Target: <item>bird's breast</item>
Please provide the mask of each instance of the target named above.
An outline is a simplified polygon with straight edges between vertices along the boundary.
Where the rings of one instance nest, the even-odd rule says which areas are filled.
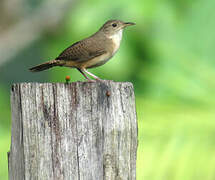
[[[114,55],[116,53],[120,46],[120,44],[122,37],[122,30],[119,31],[113,35],[109,37],[112,41],[113,43],[113,53],[112,54]]]

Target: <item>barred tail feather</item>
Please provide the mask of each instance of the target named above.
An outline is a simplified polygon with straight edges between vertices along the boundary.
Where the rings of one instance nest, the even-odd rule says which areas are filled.
[[[59,60],[53,60],[46,62],[33,67],[29,69],[31,72],[37,72],[41,71],[46,70],[55,66],[61,66],[64,64]]]

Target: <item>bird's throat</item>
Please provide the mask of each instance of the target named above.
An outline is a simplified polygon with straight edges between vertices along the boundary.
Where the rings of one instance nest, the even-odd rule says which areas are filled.
[[[120,46],[120,44],[122,37],[123,30],[122,29],[120,30],[116,33],[113,35],[109,36],[109,37],[112,41],[114,46],[113,50],[113,54],[115,54],[119,48]]]

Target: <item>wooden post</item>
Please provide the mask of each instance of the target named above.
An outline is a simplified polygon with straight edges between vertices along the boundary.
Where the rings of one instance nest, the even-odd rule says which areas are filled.
[[[67,179],[76,180],[132,180],[136,179],[136,162],[137,140],[137,126],[134,91],[132,83],[122,83],[106,81],[97,83],[83,82],[76,82],[67,84],[61,83],[29,83],[13,84],[11,92],[12,124],[12,133],[11,146],[9,155],[9,176],[10,180],[28,180],[32,179],[57,180],[63,180]]]

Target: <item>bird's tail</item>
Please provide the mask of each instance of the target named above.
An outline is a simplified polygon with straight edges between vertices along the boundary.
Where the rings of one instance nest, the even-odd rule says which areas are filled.
[[[64,64],[64,62],[60,60],[53,60],[46,62],[33,67],[29,69],[29,70],[33,72],[37,72],[41,71],[46,70],[55,66],[63,66]]]

